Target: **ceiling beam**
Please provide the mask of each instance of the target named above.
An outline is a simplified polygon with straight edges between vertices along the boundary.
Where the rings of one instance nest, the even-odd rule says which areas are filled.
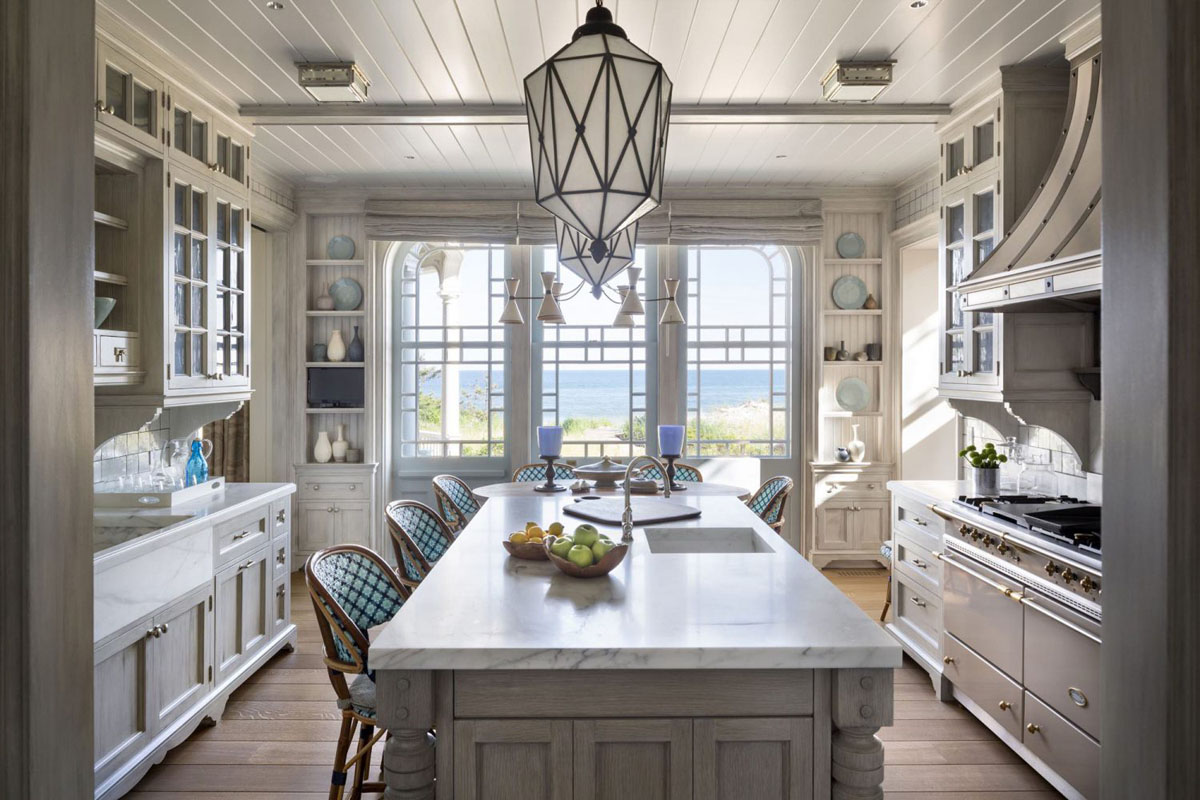
[[[240,117],[245,123],[257,125],[445,125],[451,124],[500,125],[526,124],[526,115],[524,105],[408,106],[407,105],[251,105],[240,107]],[[672,105],[671,124],[933,124],[949,116],[950,106],[939,104],[780,104],[772,105],[734,104]]]

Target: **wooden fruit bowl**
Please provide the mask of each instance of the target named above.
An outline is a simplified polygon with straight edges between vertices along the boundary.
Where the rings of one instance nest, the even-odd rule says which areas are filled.
[[[630,546],[623,544],[618,544],[599,561],[587,567],[582,568],[565,559],[555,555],[549,549],[553,541],[553,537],[546,537],[543,543],[545,557],[562,572],[570,576],[580,578],[592,578],[606,575],[618,566],[623,560]]]
[[[514,543],[506,539],[501,542],[505,549],[511,556],[522,559],[531,560],[547,560],[548,555],[548,551],[544,549],[542,543],[536,542]]]

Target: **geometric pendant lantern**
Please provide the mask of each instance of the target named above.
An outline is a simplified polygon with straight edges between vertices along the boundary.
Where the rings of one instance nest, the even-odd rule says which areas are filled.
[[[607,240],[661,204],[672,83],[660,63],[630,43],[623,29],[613,23],[612,14],[597,1],[569,43],[524,79],[536,203],[584,236],[596,262],[609,252]]]
[[[589,284],[594,297],[599,298],[602,293],[602,286],[622,272],[634,261],[638,223],[634,223],[624,228],[604,243],[606,252],[599,260],[595,259],[590,248],[591,240],[556,217],[555,222],[558,262]]]

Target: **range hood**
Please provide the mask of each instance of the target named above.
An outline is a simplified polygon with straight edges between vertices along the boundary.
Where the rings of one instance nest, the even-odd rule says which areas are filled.
[[[1095,42],[1070,57],[1070,83],[1067,116],[1054,158],[1028,206],[992,252],[971,275],[959,284],[964,309],[974,311],[1053,311],[1098,309],[1101,289],[1101,65],[1100,44]]]

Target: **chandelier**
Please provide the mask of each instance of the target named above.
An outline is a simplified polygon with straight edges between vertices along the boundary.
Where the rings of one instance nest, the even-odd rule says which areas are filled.
[[[598,299],[602,294],[602,286],[631,265],[635,258],[638,222],[624,228],[604,243],[606,252],[600,259],[593,257],[588,238],[556,217],[555,222],[558,262],[585,281],[591,288],[592,295]]]
[[[629,42],[624,30],[614,23],[612,15],[598,0],[568,44],[525,78],[525,98],[533,166],[535,201],[581,236],[594,262],[599,263],[614,249],[613,237],[660,204],[672,84],[660,63]]]

